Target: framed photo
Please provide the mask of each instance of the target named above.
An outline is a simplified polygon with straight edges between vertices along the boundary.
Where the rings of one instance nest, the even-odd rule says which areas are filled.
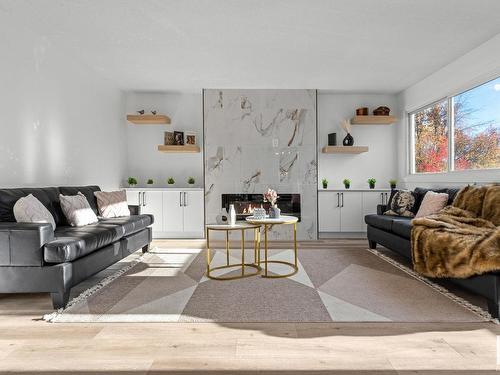
[[[196,145],[196,134],[193,132],[186,132],[185,140],[185,144],[188,145]]]
[[[174,139],[175,145],[184,145],[184,132],[178,131],[174,131]]]
[[[164,135],[164,144],[167,145],[173,145],[175,144],[174,133],[172,132],[165,132]]]

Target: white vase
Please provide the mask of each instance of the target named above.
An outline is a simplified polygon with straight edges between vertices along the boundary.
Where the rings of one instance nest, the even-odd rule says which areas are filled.
[[[234,206],[234,204],[230,204],[228,215],[229,215],[229,225],[231,226],[235,226],[236,222],[236,212]]]

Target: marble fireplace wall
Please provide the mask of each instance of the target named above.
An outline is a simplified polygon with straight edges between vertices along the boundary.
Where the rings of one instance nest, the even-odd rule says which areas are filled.
[[[204,93],[205,187],[206,223],[213,223],[221,210],[221,193],[262,193],[269,187],[274,189],[279,193],[301,193],[301,221],[298,225],[298,239],[317,239],[317,155],[316,151],[317,133],[317,103],[316,90],[206,89]],[[291,226],[274,226],[271,231],[271,239],[290,238]]]

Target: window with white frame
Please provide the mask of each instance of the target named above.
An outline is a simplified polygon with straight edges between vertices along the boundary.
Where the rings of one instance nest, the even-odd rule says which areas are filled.
[[[410,161],[411,173],[441,173],[451,171],[457,171],[500,168],[500,77],[462,93],[443,99],[409,114],[410,131]]]

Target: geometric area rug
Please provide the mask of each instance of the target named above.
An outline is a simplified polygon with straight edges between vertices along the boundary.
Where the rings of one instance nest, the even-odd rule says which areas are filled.
[[[491,319],[488,314],[464,301],[377,252],[367,249],[299,249],[299,272],[290,278],[272,279],[257,276],[228,281],[219,281],[206,278],[206,251],[197,249],[170,249],[155,248],[124,268],[111,275],[72,300],[66,308],[45,316],[45,320],[52,322],[286,322],[479,322]],[[293,261],[293,251],[288,249],[270,249],[270,259]],[[212,255],[212,266],[224,265],[226,261],[225,250],[216,250]],[[290,269],[279,264],[269,264],[270,273],[287,273]],[[231,250],[231,263],[240,263],[240,250]],[[240,270],[220,270],[215,276],[236,274]],[[253,256],[253,250],[248,252],[247,258]]]

